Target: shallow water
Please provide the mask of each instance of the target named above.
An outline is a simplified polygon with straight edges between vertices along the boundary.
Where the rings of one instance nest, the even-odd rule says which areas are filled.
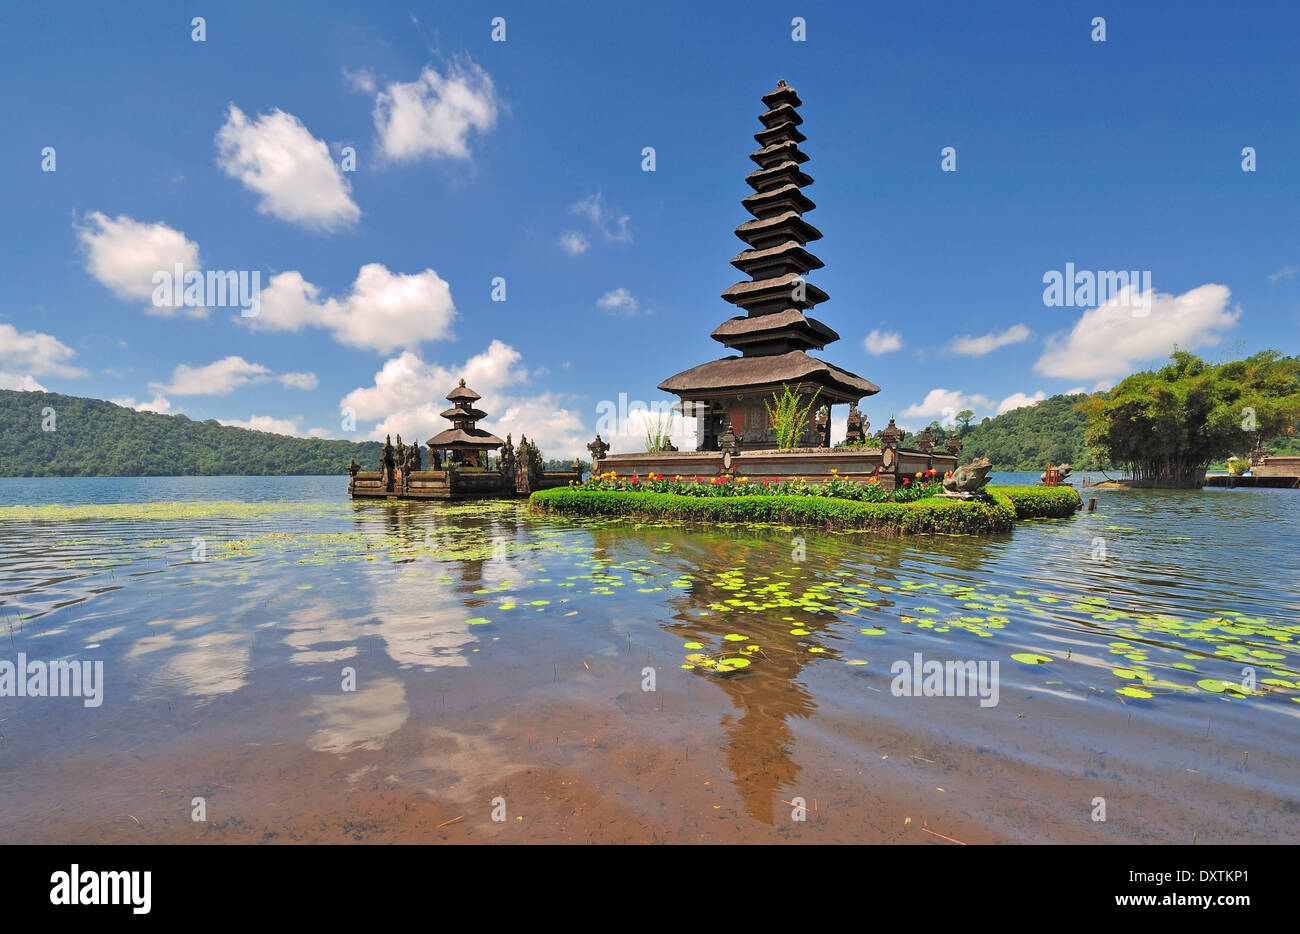
[[[894,539],[771,528],[700,528],[531,516],[523,503],[422,504],[348,503],[343,478],[0,479],[0,658],[103,660],[104,695],[98,708],[74,698],[0,697],[0,830],[10,841],[454,841],[1273,842],[1300,842],[1300,599],[1299,492],[1285,490],[1097,491],[1098,512],[1058,521],[1023,522],[1008,536]],[[897,696],[892,665],[922,659],[998,663],[996,706],[971,696]],[[999,475],[994,482],[1033,482],[1032,475]],[[206,821],[190,819],[202,797]]]

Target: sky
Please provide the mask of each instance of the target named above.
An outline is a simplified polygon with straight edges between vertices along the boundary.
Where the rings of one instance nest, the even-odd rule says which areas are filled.
[[[1218,362],[1269,347],[1296,354],[1300,305],[1300,5],[1256,2],[1239,9],[1216,3],[656,3],[202,3],[192,4],[7,3],[0,15],[0,215],[6,236],[0,255],[0,389],[40,389],[306,437],[426,439],[444,426],[445,394],[463,377],[482,397],[486,429],[535,438],[548,458],[579,455],[600,427],[620,452],[641,449],[641,406],[670,401],[654,387],[676,372],[732,353],[707,335],[736,311],[719,294],[742,277],[728,262],[745,245],[735,238],[763,95],[784,79],[801,94],[816,253],[826,264],[807,278],[831,296],[813,312],[842,336],[816,355],[883,387],[860,406],[874,424],[917,428],[969,408],[980,418],[1062,392],[1102,389],[1184,347]],[[179,296],[160,285],[176,269],[238,274],[258,286],[255,310],[224,294]],[[1051,288],[1053,274],[1082,283],[1117,271],[1136,272],[1134,287],[1116,294]]]

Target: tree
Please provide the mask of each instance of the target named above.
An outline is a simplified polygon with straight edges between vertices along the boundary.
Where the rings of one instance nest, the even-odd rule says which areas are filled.
[[[960,434],[964,435],[969,428],[971,423],[974,418],[975,414],[972,410],[967,409],[957,413],[956,418],[960,430]]]
[[[1240,360],[1214,366],[1186,351],[1174,351],[1169,364],[1156,371],[1144,371],[1125,378],[1105,397],[1093,395],[1078,405],[1088,419],[1087,445],[1112,463],[1122,465],[1132,478],[1161,486],[1193,488],[1202,484],[1208,464],[1229,455],[1248,455],[1259,438],[1272,438],[1293,431],[1300,414],[1300,358],[1286,356],[1269,349]]]

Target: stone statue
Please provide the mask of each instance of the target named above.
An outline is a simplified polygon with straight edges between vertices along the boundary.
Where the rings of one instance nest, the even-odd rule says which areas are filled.
[[[394,471],[395,467],[394,450],[391,440],[391,435],[386,435],[386,440],[381,453],[379,468],[381,475],[381,481],[385,491],[392,492],[394,481]]]
[[[817,413],[814,424],[818,447],[826,448],[830,448],[830,405],[820,407]]]
[[[609,451],[610,445],[602,440],[601,436],[597,434],[594,442],[588,445],[587,448],[591,454],[593,459],[593,473],[597,472],[600,462]]]
[[[989,482],[988,474],[991,470],[991,462],[985,457],[966,465],[960,466],[949,476],[944,478],[942,485],[946,495],[968,498]]]
[[[513,476],[515,470],[516,456],[511,434],[508,434],[504,444],[502,446],[498,458],[498,469],[504,475],[509,476]]]

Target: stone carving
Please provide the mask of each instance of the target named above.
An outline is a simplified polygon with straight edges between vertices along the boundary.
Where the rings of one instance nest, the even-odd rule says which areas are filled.
[[[896,447],[903,437],[904,432],[897,428],[894,417],[892,415],[886,428],[881,430],[876,433],[876,438],[880,440],[885,447]]]
[[[922,432],[915,436],[915,441],[917,449],[925,453],[929,453],[933,451],[935,446],[935,439],[927,426]]]
[[[966,465],[959,466],[950,476],[944,478],[942,485],[946,495],[968,498],[989,482],[988,474],[992,467],[991,462],[985,457]]]
[[[949,439],[945,444],[945,448],[949,453],[955,457],[959,456],[960,452],[964,446],[960,440],[954,437]]]
[[[818,411],[815,420],[815,436],[818,447],[826,448],[830,447],[830,406],[822,406]]]
[[[860,443],[866,440],[870,428],[870,424],[859,410],[856,404],[850,407],[847,423],[846,444]]]
[[[610,445],[602,440],[601,436],[597,434],[594,442],[587,445],[587,449],[591,453],[593,460],[593,474],[598,471],[600,461],[604,459],[609,450]]]
[[[385,443],[381,453],[379,468],[381,475],[381,482],[385,491],[393,492],[395,463],[394,450],[391,439],[391,435],[386,435]]]

